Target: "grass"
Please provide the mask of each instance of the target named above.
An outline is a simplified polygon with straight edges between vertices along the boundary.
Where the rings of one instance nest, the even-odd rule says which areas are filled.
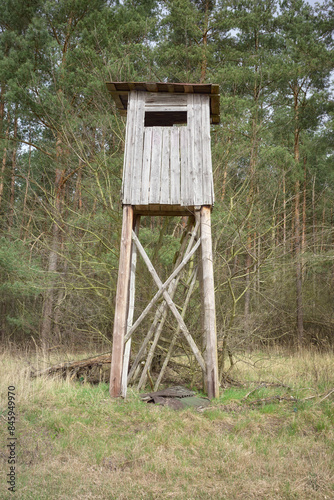
[[[330,499],[334,497],[333,465],[334,447],[334,427],[333,394],[325,397],[334,386],[333,354],[304,353],[296,356],[273,353],[244,355],[236,365],[233,377],[243,382],[244,386],[226,388],[207,410],[200,412],[191,409],[179,412],[141,402],[131,388],[127,400],[110,400],[106,383],[92,386],[66,380],[48,379],[30,380],[25,357],[2,354],[0,363],[1,405],[0,455],[2,474],[0,489],[0,499],[14,498],[22,500],[71,499],[188,499]],[[7,388],[10,384],[15,386],[16,397],[17,477],[15,494],[8,492],[5,477],[8,471],[7,426]]]

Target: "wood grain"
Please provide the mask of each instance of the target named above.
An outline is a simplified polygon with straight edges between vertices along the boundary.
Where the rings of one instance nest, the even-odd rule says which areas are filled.
[[[131,250],[133,219],[133,208],[126,204],[123,208],[123,216],[121,240],[119,266],[116,295],[116,300],[114,321],[110,379],[110,397],[117,397],[121,395],[121,382],[124,345],[124,339],[127,327],[127,319],[129,292],[130,266],[131,256]]]

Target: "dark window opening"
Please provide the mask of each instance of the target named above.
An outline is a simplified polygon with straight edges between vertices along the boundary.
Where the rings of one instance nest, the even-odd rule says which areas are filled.
[[[151,112],[145,112],[145,124],[144,122],[145,127],[162,126],[185,125],[187,124],[187,111],[153,111]]]

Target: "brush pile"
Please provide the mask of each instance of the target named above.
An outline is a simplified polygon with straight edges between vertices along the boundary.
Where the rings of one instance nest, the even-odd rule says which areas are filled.
[[[35,378],[41,376],[59,376],[64,378],[68,377],[72,380],[76,379],[87,382],[93,383],[108,382],[110,378],[110,369],[111,353],[106,353],[97,356],[77,361],[70,361],[51,366],[45,369],[37,371],[33,369],[30,374],[31,378]]]

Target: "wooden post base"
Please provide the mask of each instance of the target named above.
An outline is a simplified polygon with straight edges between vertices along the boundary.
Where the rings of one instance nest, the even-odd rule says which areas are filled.
[[[203,323],[205,351],[205,359],[206,369],[204,381],[205,389],[209,398],[219,398],[218,363],[215,306],[214,281],[213,266],[212,241],[211,234],[211,207],[202,205],[200,213],[201,235],[201,255],[202,271],[201,275],[203,310]]]
[[[131,328],[133,321],[135,301],[135,278],[136,272],[137,252],[136,247],[132,241],[131,250],[131,265],[129,287],[129,301],[127,323],[127,331]],[[127,393],[127,383],[129,364],[130,360],[131,346],[131,336],[125,344],[124,351],[124,355],[122,372],[121,393],[121,397],[125,398]],[[140,216],[134,216],[134,229],[137,237],[139,233],[140,223]]]
[[[110,397],[117,397],[121,396],[121,386],[124,346],[124,338],[126,333],[127,325],[129,294],[129,288],[131,261],[132,230],[133,226],[133,207],[126,204],[123,208],[123,216],[121,240],[119,266],[117,285],[114,323],[113,334],[113,339],[111,363],[110,386]]]

